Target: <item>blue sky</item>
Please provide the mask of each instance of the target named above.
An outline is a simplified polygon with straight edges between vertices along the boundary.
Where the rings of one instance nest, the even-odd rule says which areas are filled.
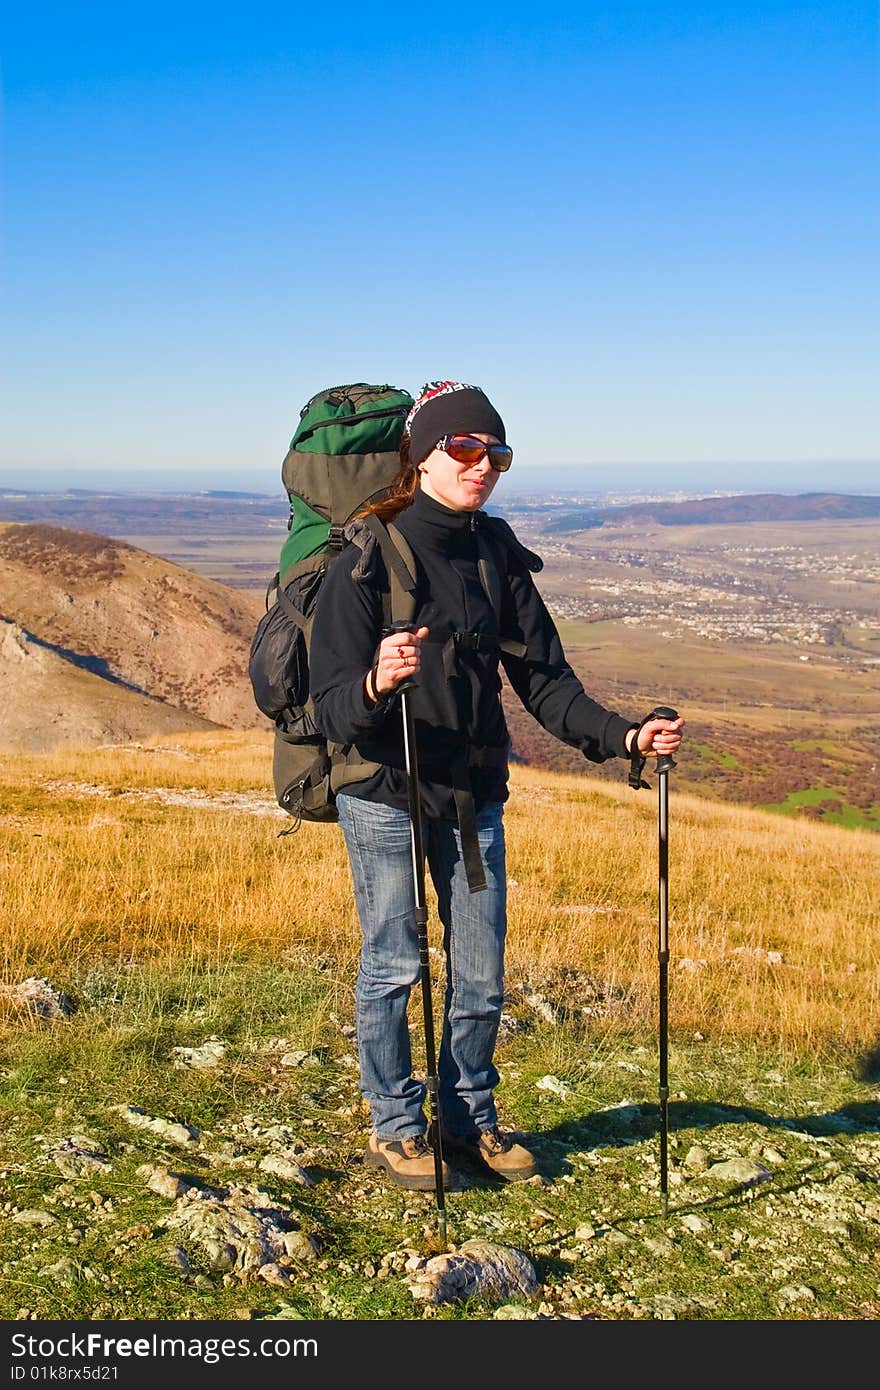
[[[44,4],[9,8],[3,34],[3,430],[0,483],[239,486],[278,490],[281,460],[303,401],[317,389],[349,380],[387,381],[416,391],[428,377],[450,376],[482,384],[504,415],[521,486],[880,490],[877,390],[878,234],[880,227],[877,7],[872,3],[645,3],[420,7],[274,4]]]

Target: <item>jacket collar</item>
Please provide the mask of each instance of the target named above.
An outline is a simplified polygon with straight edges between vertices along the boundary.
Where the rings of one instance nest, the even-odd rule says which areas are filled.
[[[469,510],[459,511],[448,507],[432,498],[419,487],[415,492],[411,509],[411,516],[423,527],[427,527],[430,533],[442,533],[449,535],[469,530],[474,513]]]

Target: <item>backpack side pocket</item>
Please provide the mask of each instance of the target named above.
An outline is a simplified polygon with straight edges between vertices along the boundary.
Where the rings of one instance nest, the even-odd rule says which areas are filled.
[[[251,645],[248,672],[256,705],[270,719],[295,719],[307,702],[309,694],[309,676],[306,638],[300,619],[308,620],[314,607],[322,572],[298,576],[283,590],[279,590],[276,600],[260,620]]]

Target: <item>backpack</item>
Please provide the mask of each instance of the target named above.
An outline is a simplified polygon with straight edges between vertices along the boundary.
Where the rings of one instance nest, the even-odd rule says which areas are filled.
[[[345,755],[334,746],[330,747],[317,730],[309,690],[308,655],[314,612],[323,578],[345,544],[345,531],[355,512],[387,491],[400,470],[399,446],[405,420],[413,400],[408,392],[391,386],[357,383],[329,388],[314,395],[304,405],[281,470],[290,508],[287,534],[280,553],[278,570],[267,586],[266,611],[258,624],[251,645],[248,670],[256,705],[274,723],[273,784],[279,805],[299,820],[330,821],[338,820],[330,777],[332,762],[345,764]],[[413,604],[404,600],[402,590],[395,589],[395,619],[410,620]],[[412,554],[404,556],[410,595],[414,589]],[[353,754],[350,781],[360,760]],[[369,767],[363,763],[361,776],[369,775]],[[340,782],[341,768],[333,781]]]
[[[290,517],[277,571],[267,587],[266,610],[257,627],[251,646],[248,670],[255,703],[274,724],[273,783],[277,802],[295,821],[282,835],[297,829],[301,821],[337,822],[335,794],[340,787],[374,774],[380,766],[362,758],[355,747],[326,740],[316,727],[309,691],[308,655],[317,600],[325,575],[349,539],[365,548],[374,542],[380,550],[387,587],[382,596],[384,626],[413,620],[416,604],[416,565],[410,547],[398,529],[371,514],[351,524],[355,513],[388,490],[400,470],[399,444],[412,396],[398,388],[360,383],[323,390],[306,402],[281,470],[290,505]],[[520,546],[507,524],[495,518],[497,535],[480,534],[479,574],[485,591],[500,621],[509,544],[540,567],[540,561]],[[522,655],[522,644],[501,641],[500,646]]]

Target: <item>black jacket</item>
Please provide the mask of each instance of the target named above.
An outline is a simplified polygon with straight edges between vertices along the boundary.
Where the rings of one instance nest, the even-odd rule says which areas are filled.
[[[413,699],[423,812],[431,818],[456,819],[453,791],[466,755],[476,810],[488,801],[507,799],[509,737],[500,700],[499,659],[520,701],[545,729],[595,762],[626,755],[624,736],[633,724],[590,698],[566,661],[558,633],[517,547],[508,550],[508,570],[500,626],[480,581],[476,561],[475,527],[499,527],[498,519],[479,512],[455,512],[418,490],[413,503],[394,522],[411,546],[419,568],[415,623],[432,631],[421,647],[421,667]],[[340,744],[355,744],[363,758],[383,764],[379,774],[344,787],[350,794],[404,809],[408,804],[399,696],[394,694],[374,705],[366,697],[363,680],[374,662],[383,621],[382,576],[368,573],[359,583],[353,573],[362,551],[349,543],[328,571],[319,594],[309,654],[310,686],[317,724],[324,736]],[[451,629],[510,639],[526,644],[525,659],[490,650],[457,650],[457,668],[449,679],[444,669],[443,649]]]

